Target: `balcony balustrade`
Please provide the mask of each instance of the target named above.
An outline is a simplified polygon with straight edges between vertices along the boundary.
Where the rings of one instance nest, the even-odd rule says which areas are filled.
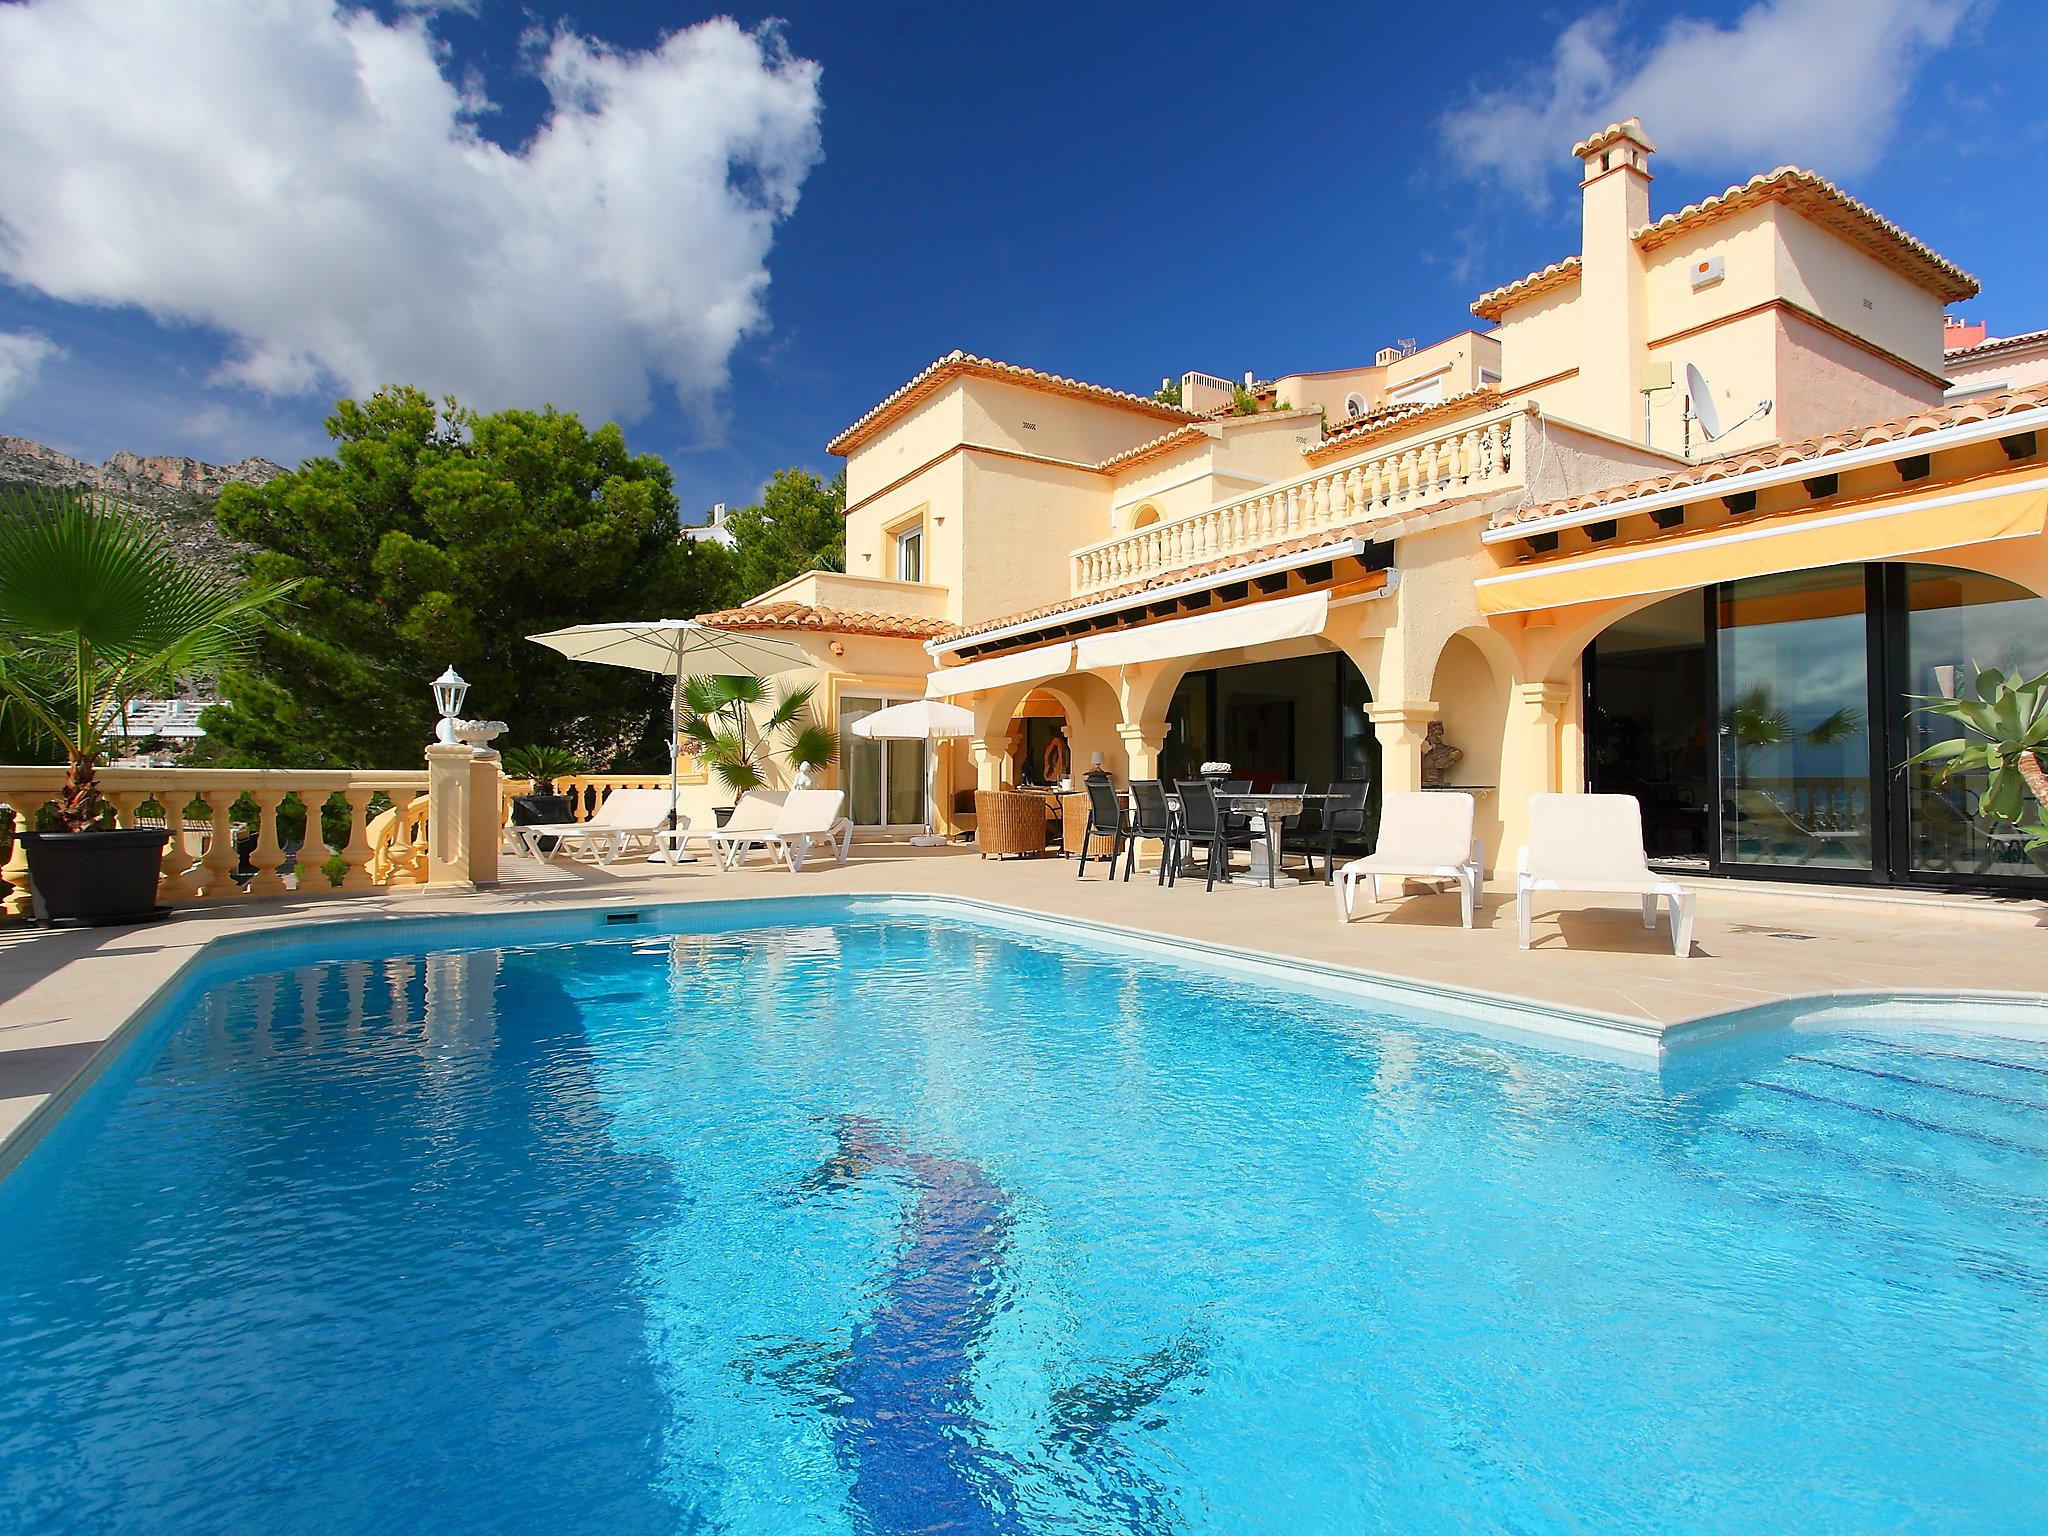
[[[1522,486],[1529,416],[1519,405],[1449,427],[1434,436],[1268,486],[1231,501],[1077,549],[1071,555],[1071,592],[1075,597],[1102,592],[1326,530],[1334,535],[1340,530]]]
[[[402,836],[406,808],[417,802],[423,822],[428,776],[422,771],[207,770],[105,768],[97,775],[118,826],[169,828],[161,863],[161,899],[174,904],[291,894],[349,894],[418,881],[424,870],[392,841],[394,830]],[[38,816],[59,795],[66,771],[60,767],[0,767],[0,804],[12,810],[11,828],[34,831]],[[0,864],[0,915],[22,920],[32,911],[26,848],[9,830]]]

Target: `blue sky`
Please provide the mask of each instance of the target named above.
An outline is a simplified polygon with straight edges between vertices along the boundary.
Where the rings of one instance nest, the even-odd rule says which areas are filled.
[[[323,445],[319,422],[333,396],[390,376],[489,405],[558,403],[625,418],[631,444],[669,459],[687,515],[750,496],[777,466],[833,467],[823,442],[909,374],[954,346],[1134,390],[1190,368],[1266,374],[1355,363],[1398,337],[1429,341],[1466,327],[1475,294],[1577,248],[1571,139],[1632,110],[1662,144],[1653,204],[1662,213],[1786,160],[1819,169],[1979,276],[1993,333],[2048,326],[2048,108],[2003,61],[2048,56],[2048,7],[2026,0],[1770,0],[1757,4],[1362,6],[1303,13],[1188,4],[1058,7],[803,5],[721,11],[659,4],[387,6],[351,17],[324,0],[284,0],[284,19],[237,0],[17,0],[0,4],[0,140],[27,152],[0,158],[0,427],[98,460],[117,448],[293,461]],[[738,26],[671,36],[723,14]]]

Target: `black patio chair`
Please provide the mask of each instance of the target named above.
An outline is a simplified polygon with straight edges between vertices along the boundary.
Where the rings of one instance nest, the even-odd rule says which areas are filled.
[[[1112,845],[1109,855],[1111,877],[1115,875],[1115,865],[1130,831],[1119,796],[1107,774],[1090,774],[1084,783],[1090,806],[1087,824],[1082,836],[1077,878],[1084,876],[1091,847],[1098,836],[1110,838]]]
[[[1211,890],[1220,872],[1227,878],[1229,854],[1233,848],[1250,849],[1250,830],[1235,831],[1219,813],[1215,789],[1207,779],[1177,780],[1176,789],[1181,801],[1177,847],[1173,854],[1176,864],[1198,846],[1204,849],[1206,861],[1206,890]]]
[[[1124,878],[1127,882],[1131,877],[1139,844],[1143,841],[1158,841],[1161,849],[1157,884],[1170,885],[1175,881],[1173,870],[1178,841],[1178,826],[1163,783],[1155,780],[1132,780],[1131,789],[1135,805],[1128,832]]]
[[[1335,853],[1339,841],[1362,847],[1366,832],[1366,810],[1370,786],[1367,780],[1335,781],[1328,786],[1329,798],[1322,801],[1315,825],[1302,831],[1295,845],[1308,856],[1310,873],[1314,870],[1313,850],[1319,846],[1324,858],[1323,882],[1332,883]]]
[[[1234,834],[1249,835],[1250,817],[1248,812],[1228,809],[1228,796],[1235,794],[1248,794],[1254,791],[1253,780],[1246,778],[1227,779],[1214,786],[1223,825]]]

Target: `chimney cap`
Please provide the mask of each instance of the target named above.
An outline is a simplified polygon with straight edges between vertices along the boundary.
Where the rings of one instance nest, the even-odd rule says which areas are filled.
[[[1657,147],[1644,130],[1639,117],[1630,117],[1610,125],[1575,145],[1573,149],[1574,156],[1582,159],[1610,148],[1616,144],[1626,140],[1638,145],[1645,154],[1655,154]]]

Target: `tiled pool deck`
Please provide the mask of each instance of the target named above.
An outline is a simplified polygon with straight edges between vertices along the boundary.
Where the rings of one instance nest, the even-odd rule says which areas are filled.
[[[2048,904],[1703,883],[1691,958],[1673,957],[1665,930],[1645,931],[1633,906],[1601,907],[1595,899],[1544,898],[1531,951],[1516,947],[1512,885],[1489,887],[1475,931],[1460,929],[1453,896],[1413,896],[1339,926],[1333,891],[1317,881],[1274,890],[1247,886],[1158,888],[1143,867],[1131,882],[1104,879],[1098,862],[1079,880],[1073,860],[982,860],[968,850],[865,844],[845,867],[814,861],[798,876],[763,863],[725,874],[706,862],[680,868],[634,863],[608,872],[574,866],[545,872],[508,858],[504,883],[490,892],[439,895],[417,889],[388,896],[256,902],[190,909],[149,927],[55,932],[0,927],[0,1169],[7,1165],[5,1141],[78,1076],[141,1007],[212,939],[253,928],[436,913],[482,914],[774,896],[913,893],[957,897],[1240,951],[1278,962],[1344,968],[1400,981],[1453,987],[1627,1022],[1653,1044],[1662,1033],[1716,1015],[1795,999],[1839,994],[1968,991],[2048,995]]]

